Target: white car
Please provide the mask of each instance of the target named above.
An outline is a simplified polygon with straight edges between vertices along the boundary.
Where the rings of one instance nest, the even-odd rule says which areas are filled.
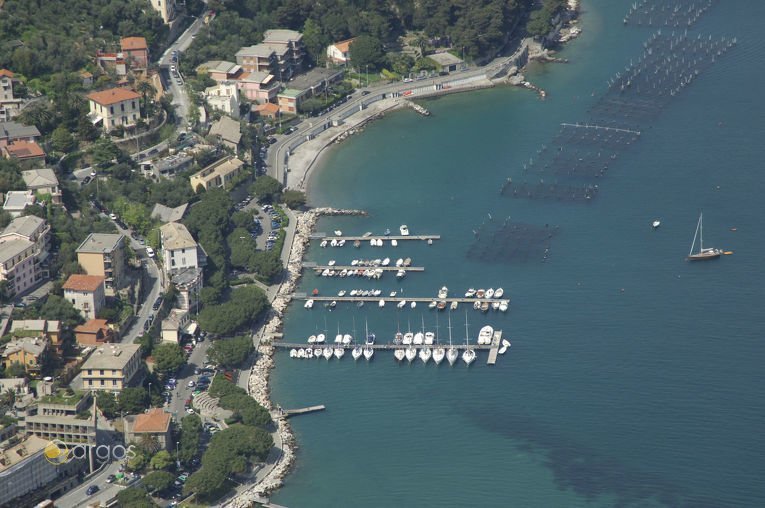
[[[191,388],[195,387],[196,384],[194,380],[190,380],[188,383],[188,387]]]
[[[196,411],[192,408],[187,408],[186,411],[188,414],[194,414],[195,412]]]
[[[149,258],[153,258],[155,254],[154,250],[150,247],[146,247],[146,253]]]
[[[118,218],[116,214],[110,212],[109,217],[112,221],[116,221]]]

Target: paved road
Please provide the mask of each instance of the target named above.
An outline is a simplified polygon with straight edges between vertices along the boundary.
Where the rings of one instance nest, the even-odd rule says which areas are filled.
[[[172,55],[173,51],[179,51],[178,58],[183,58],[182,52],[188,49],[194,38],[203,25],[202,18],[197,18],[162,55],[158,62],[162,72],[163,81],[172,95],[178,127],[182,130],[188,129],[188,116],[190,101],[186,91],[185,83],[182,77],[176,77],[176,71],[171,71],[171,66],[178,68],[178,63],[172,63]]]

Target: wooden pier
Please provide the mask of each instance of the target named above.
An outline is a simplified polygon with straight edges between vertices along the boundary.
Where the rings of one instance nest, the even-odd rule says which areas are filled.
[[[391,271],[422,272],[426,271],[424,267],[408,266],[407,267],[403,266],[399,267],[395,266],[370,266],[372,265],[364,266],[340,265],[320,265],[313,262],[307,262],[303,264],[303,268],[307,269],[322,270],[326,269],[338,271],[347,270],[372,270],[379,269],[385,271]]]
[[[490,346],[489,355],[487,361],[487,365],[495,365],[498,354],[498,350],[501,342],[502,332],[501,330],[495,330],[493,336],[492,342]]]
[[[347,242],[353,242],[357,240],[361,241],[376,240],[395,240],[399,241],[406,240],[440,240],[441,235],[389,235],[345,236],[339,236],[331,235],[321,232],[317,232],[309,235],[309,239],[316,240],[331,240],[333,239],[338,241],[343,240]]]
[[[295,409],[281,409],[281,413],[285,415],[288,418],[292,416],[311,413],[314,412],[322,411],[326,409],[324,405],[317,405],[313,406]]]

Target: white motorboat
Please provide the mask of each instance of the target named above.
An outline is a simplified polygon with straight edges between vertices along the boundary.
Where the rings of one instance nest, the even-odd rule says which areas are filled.
[[[376,246],[376,240],[374,239],[370,239],[370,246]]]
[[[331,269],[327,268],[323,270],[321,274],[322,277],[328,277]]]
[[[384,299],[380,299],[378,303],[378,305],[381,309],[382,308],[385,306],[385,301]]]
[[[355,266],[354,267],[358,265],[359,264],[359,260],[357,259],[353,259],[351,262],[351,266]]]
[[[396,247],[397,247],[398,243],[396,239],[392,239],[391,242],[391,246]]]
[[[478,310],[480,310],[481,306],[481,302],[477,300],[476,300],[473,305],[473,309]]]
[[[406,354],[406,353],[405,349],[399,348],[394,350],[394,357],[397,361],[401,361],[405,358]]]
[[[423,362],[427,364],[427,362],[431,359],[432,355],[432,352],[430,348],[421,348],[419,352],[419,357]]]
[[[424,335],[422,332],[418,332],[414,335],[413,342],[411,342],[415,345],[422,345],[424,341]]]
[[[353,339],[352,335],[348,334],[344,334],[343,337],[342,344],[344,345],[348,345],[352,343]]]
[[[323,350],[323,356],[326,360],[330,360],[332,358],[333,354],[333,349],[329,347],[325,347]]]
[[[354,289],[351,289],[349,295],[352,296],[356,296],[358,294],[358,290]]]
[[[383,247],[384,245],[384,240],[382,239],[378,239],[377,244],[378,247]]]
[[[305,358],[305,349],[301,348],[297,350],[297,357],[300,358]]]
[[[471,288],[466,291],[465,296],[467,298],[471,298],[475,296],[476,292],[477,291],[473,288]]]
[[[381,266],[388,267],[391,261],[390,258],[386,258],[382,260]]]
[[[342,231],[340,230],[335,230],[334,232],[335,236],[342,236]]]
[[[424,344],[427,345],[431,345],[434,343],[435,335],[433,332],[426,332],[424,335]]]
[[[476,358],[476,354],[474,350],[469,346],[469,334],[467,318],[467,312],[466,315],[466,319],[465,323],[466,335],[465,339],[466,347],[462,354],[462,358],[465,363],[469,366]]]
[[[391,291],[389,294],[390,297],[392,298],[396,296],[397,294],[397,292],[395,291]]]
[[[446,352],[444,348],[440,346],[433,349],[432,356],[432,357],[436,365],[440,364],[443,360],[445,356]]]
[[[455,300],[456,301],[452,301],[450,305],[450,310],[455,311],[453,310],[457,310],[459,303],[459,302]]]
[[[344,355],[345,351],[343,347],[338,347],[334,348],[334,355],[337,359],[341,359]]]
[[[507,302],[502,301],[500,304],[499,310],[502,312],[506,312],[508,310],[508,306]]]
[[[341,344],[343,339],[343,338],[342,334],[338,333],[335,338],[334,341],[336,344]]]
[[[476,292],[475,297],[480,299],[483,298],[484,298],[486,291],[483,289],[478,289]]]
[[[330,260],[327,262],[327,266],[334,266],[336,264],[336,260],[332,259],[334,260]]]
[[[410,308],[415,309],[417,305],[417,302],[415,301],[411,301],[410,306]]]
[[[296,358],[297,356],[297,349],[293,348],[292,348],[289,353],[291,358]]]
[[[333,300],[328,305],[328,306],[330,310],[334,309],[337,305],[337,301]]]
[[[504,291],[502,287],[498,288],[494,291],[494,298],[496,298],[498,299],[502,297],[504,293]]]
[[[406,271],[404,270],[398,270],[396,274],[396,277],[399,279],[404,278],[406,275]]]
[[[401,236],[409,236],[409,230],[407,225],[401,225],[400,228],[400,232]]]
[[[312,308],[314,304],[314,300],[312,299],[310,299],[306,301],[303,308],[310,309]]]
[[[368,346],[363,348],[363,355],[367,361],[371,360],[374,354],[374,349],[371,347],[369,347]]]
[[[337,295],[339,296],[337,297],[341,297],[345,296],[346,292],[346,290],[340,290]]]
[[[389,236],[391,233],[390,229],[388,228],[387,227],[384,233],[385,236]]]
[[[493,310],[497,310],[500,308],[501,302],[497,301],[493,301],[495,302],[492,302],[491,306]]]
[[[353,348],[351,354],[354,360],[358,360],[358,358],[362,356],[363,352],[363,348],[359,345],[358,345]]]
[[[313,354],[314,358],[321,358],[322,354],[322,349],[320,348],[314,348],[313,350]]]
[[[308,337],[308,343],[310,343],[311,344],[316,342],[316,335],[312,335]]]
[[[432,309],[436,308],[437,304],[437,301],[433,300],[428,304],[428,308],[431,309]]]
[[[320,344],[325,342],[326,337],[325,334],[321,333],[317,335],[316,338],[315,342]]]
[[[661,221],[657,219],[653,221],[652,222],[652,227],[653,229],[657,229],[661,225]]]
[[[402,344],[407,345],[411,345],[413,341],[414,334],[412,332],[408,332],[403,335]]]
[[[330,246],[332,247],[336,247],[338,246],[338,242],[337,240],[333,238],[330,242]]]
[[[340,247],[344,246],[346,240],[342,239],[338,241],[337,242],[337,246]]]
[[[406,349],[405,353],[405,357],[410,363],[416,358],[417,354],[417,349],[411,346],[410,346]]]
[[[402,267],[404,262],[404,259],[402,258],[398,258],[395,264],[396,267]]]
[[[494,334],[494,329],[490,325],[486,325],[480,329],[477,341],[479,345],[490,345],[492,342]]]
[[[490,299],[494,296],[494,290],[493,288],[489,288],[485,293],[485,298]]]
[[[407,302],[406,300],[402,300],[398,302],[397,307],[399,309],[400,309],[404,308]]]
[[[319,247],[326,248],[328,243],[327,240],[322,240]]]
[[[411,266],[412,262],[412,259],[408,257],[404,259],[403,267],[407,267]]]
[[[446,286],[442,286],[438,292],[438,297],[439,299],[443,299],[447,298],[448,294],[448,289]]]
[[[304,351],[306,351],[306,358],[312,358],[314,357],[312,349],[308,348]]]

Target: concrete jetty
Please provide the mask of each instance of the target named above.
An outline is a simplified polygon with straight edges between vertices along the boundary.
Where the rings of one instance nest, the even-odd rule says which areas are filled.
[[[331,235],[321,232],[309,234],[309,239],[314,240],[331,240],[333,239],[338,241],[343,240],[347,242],[352,242],[357,240],[361,241],[376,240],[395,240],[399,241],[406,240],[440,240],[441,236],[439,235],[401,235],[374,235],[348,236],[344,235],[340,236]]]
[[[366,265],[362,266],[342,265],[320,265],[313,262],[306,262],[302,264],[304,269],[310,269],[321,270],[328,269],[337,271],[348,270],[375,270],[379,269],[385,271],[402,271],[421,272],[425,271],[425,267],[406,266],[408,267],[402,266],[401,267],[395,266],[376,266]]]
[[[493,336],[492,342],[490,346],[489,355],[487,361],[487,365],[494,365],[496,362],[498,354],[498,350],[501,342],[502,332],[501,330],[495,330]]]
[[[281,409],[281,413],[287,418],[298,415],[305,414],[322,411],[326,409],[324,405],[317,405],[308,407],[293,409]]]

